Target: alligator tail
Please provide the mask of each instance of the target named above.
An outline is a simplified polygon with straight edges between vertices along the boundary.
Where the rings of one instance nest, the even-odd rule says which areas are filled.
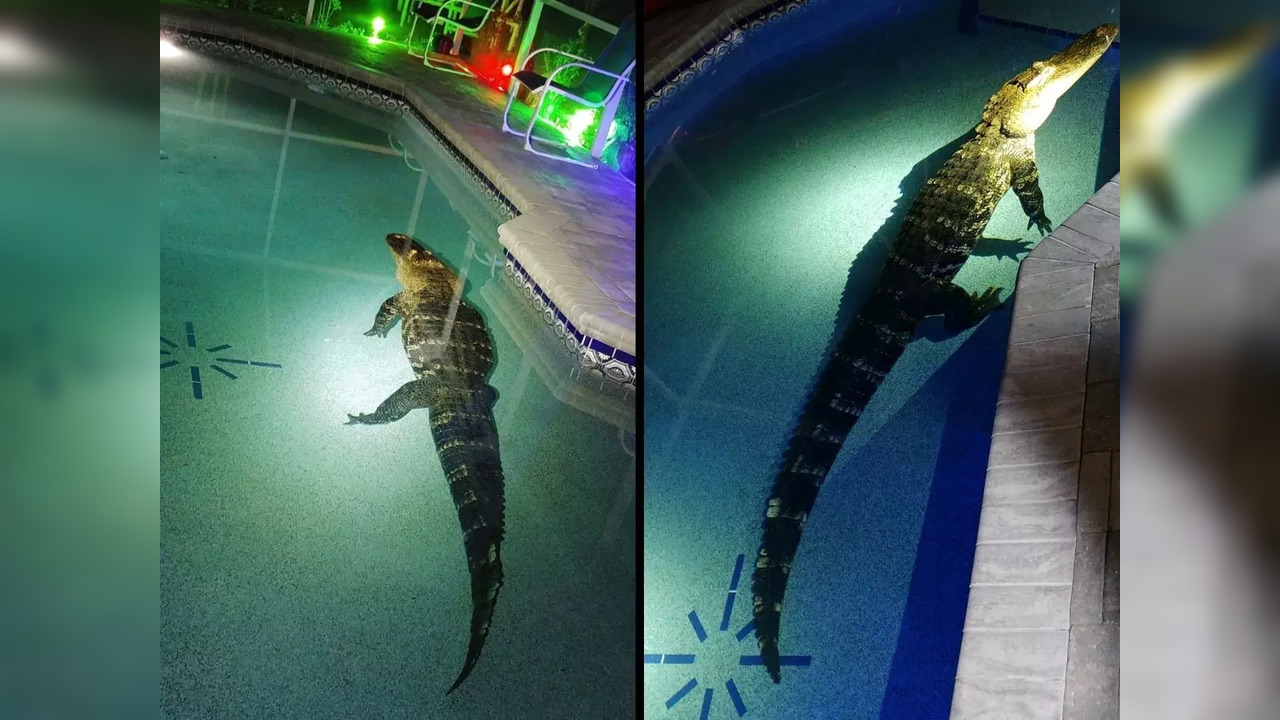
[[[756,634],[763,662],[774,683],[780,683],[780,621],[783,597],[790,570],[806,522],[821,487],[844,442],[870,400],[913,336],[919,320],[902,310],[893,293],[886,291],[894,272],[886,272],[874,292],[840,338],[820,374],[786,450],[767,505],[762,541],[753,576],[753,603]]]
[[[472,618],[466,660],[457,678],[446,694],[453,692],[472,672],[482,652],[503,580],[501,550],[504,528],[504,509],[503,478],[498,449],[498,439],[492,413],[496,392],[486,385],[480,390],[469,388],[445,389],[439,391],[431,406],[431,424],[436,447],[459,518],[469,567],[472,604]]]

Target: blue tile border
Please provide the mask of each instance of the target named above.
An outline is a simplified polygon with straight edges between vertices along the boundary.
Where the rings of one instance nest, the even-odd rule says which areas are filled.
[[[568,349],[576,353],[580,366],[620,384],[635,386],[638,382],[636,358],[631,354],[585,334],[578,330],[508,250],[503,247],[504,261],[504,276],[516,285],[532,303],[545,323],[553,328],[556,335]]]
[[[776,0],[743,17],[681,63],[644,94],[644,114],[646,119],[654,111],[678,92],[688,83],[708,70],[742,44],[748,34],[757,31],[815,3],[821,3],[827,0]]]
[[[1074,39],[1078,34],[1031,24],[1019,21],[1006,19],[982,14],[977,14],[977,21],[990,23],[1018,29],[1030,30],[1044,34],[1061,37]]]
[[[440,148],[463,169],[499,213],[508,220],[520,215],[519,211],[488,177],[404,96],[386,89],[251,43],[182,27],[181,22],[161,16],[161,29],[177,44],[202,53],[236,59],[298,81],[324,85],[340,97],[382,110],[416,119],[439,144]],[[507,250],[503,247],[507,277],[521,286],[527,298],[568,349],[576,355],[580,365],[589,371],[621,384],[635,386],[639,380],[635,356],[579,332]]]
[[[1005,19],[987,15],[979,14],[977,20],[985,22],[1023,30],[1027,30],[1047,35],[1073,40],[1080,37],[1081,33],[1077,33],[1018,21]],[[1111,43],[1111,48],[1119,48],[1120,42],[1118,38]]]

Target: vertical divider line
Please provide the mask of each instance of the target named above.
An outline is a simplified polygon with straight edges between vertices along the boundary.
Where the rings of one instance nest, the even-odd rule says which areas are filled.
[[[663,463],[670,456],[688,418],[689,412],[688,407],[696,397],[702,386],[710,374],[716,359],[728,337],[731,328],[727,323],[719,331],[709,346],[701,364],[694,376],[687,392],[684,397],[678,400],[678,415],[658,457]]]
[[[418,221],[428,178],[424,165],[424,170],[420,172],[420,177],[410,217],[406,234],[413,237],[416,230],[416,226]]]
[[[636,474],[636,460],[633,455],[630,470],[624,476],[615,495],[613,504],[605,520],[604,527],[596,546],[597,553],[603,550],[606,542],[613,536],[621,522],[626,509],[633,505],[635,496]]]
[[[281,149],[268,223],[267,231],[263,249],[263,256],[268,257],[270,253],[272,236],[274,228],[283,176],[297,100],[291,97]]]
[[[460,267],[454,292],[441,334],[442,343],[448,344],[450,338],[457,311],[461,303],[470,264],[470,257],[474,244],[474,240],[469,234],[465,261]]]

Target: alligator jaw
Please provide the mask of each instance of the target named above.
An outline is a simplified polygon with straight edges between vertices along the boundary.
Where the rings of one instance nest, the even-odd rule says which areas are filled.
[[[983,111],[983,122],[976,129],[981,135],[997,131],[1008,137],[1030,137],[1050,116],[1058,99],[1100,58],[1119,33],[1116,25],[1101,25],[1080,37],[1065,49],[1045,60],[1036,62],[1016,76],[991,97]]]
[[[384,238],[395,262],[397,278],[405,289],[415,292],[429,285],[440,283],[454,284],[458,274],[415,238],[399,233],[390,233]]]
[[[399,233],[391,233],[385,236],[385,240],[390,250],[397,256],[406,256],[410,250],[416,248],[422,251],[422,246],[409,236]]]
[[[1052,67],[1054,72],[1045,80],[1042,92],[1046,97],[1055,101],[1080,79],[1106,51],[1119,33],[1118,27],[1113,24],[1105,24],[1097,27],[1081,36],[1069,46],[1045,61],[1045,65]]]
[[[1127,192],[1131,186],[1138,186],[1150,194],[1153,201],[1165,209],[1156,211],[1172,224],[1178,224],[1167,165],[1170,144],[1174,135],[1182,124],[1208,97],[1245,70],[1270,48],[1275,41],[1275,29],[1265,25],[1248,27],[1215,43],[1206,49],[1192,53],[1182,53],[1161,61],[1155,66],[1125,80],[1120,91],[1120,159],[1121,177],[1132,179],[1132,183],[1121,182],[1122,192]]]

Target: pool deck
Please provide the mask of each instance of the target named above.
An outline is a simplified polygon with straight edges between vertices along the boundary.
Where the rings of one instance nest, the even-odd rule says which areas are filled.
[[[952,720],[1000,717],[1055,720],[1119,718],[1119,186],[1113,178],[1020,263],[1004,377],[997,406],[964,631],[951,710]]]
[[[634,367],[636,350],[636,193],[634,184],[605,166],[596,170],[542,158],[524,150],[522,138],[502,132],[502,116],[507,96],[468,78],[426,68],[397,44],[369,45],[364,39],[239,12],[165,3],[160,6],[161,31],[187,31],[247,44],[369,85],[404,98],[485,177],[519,214],[499,227],[500,242],[511,257],[580,334],[610,346]]]

